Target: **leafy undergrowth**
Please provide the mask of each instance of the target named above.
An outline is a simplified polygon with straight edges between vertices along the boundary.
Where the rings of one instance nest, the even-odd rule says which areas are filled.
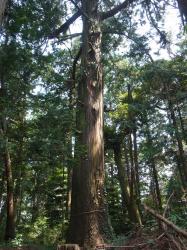
[[[53,250],[57,248],[55,248],[49,247],[37,245],[32,245],[16,246],[7,246],[3,245],[5,246],[0,246],[0,250]]]
[[[178,250],[178,249],[182,250],[186,250],[187,248],[187,239],[182,238],[178,235],[176,235],[171,232],[164,232],[141,230],[143,231],[136,231],[132,232],[128,235],[124,236],[119,236],[114,239],[109,245],[105,245],[105,249],[108,250],[137,250],[141,249],[146,250]],[[31,244],[33,245],[13,246],[9,245],[9,246],[4,245],[0,245],[0,250],[53,250],[57,248],[55,246],[51,247],[47,246],[35,245]]]

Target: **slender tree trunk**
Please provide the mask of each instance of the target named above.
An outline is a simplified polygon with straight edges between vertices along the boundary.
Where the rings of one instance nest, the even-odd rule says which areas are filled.
[[[110,226],[108,221],[107,210],[104,194],[104,156],[103,133],[103,85],[101,59],[101,53],[100,49],[101,45],[101,39],[100,18],[98,14],[98,0],[82,0],[83,18],[82,54],[81,63],[81,80],[78,88],[78,97],[77,130],[79,134],[76,141],[76,149],[75,156],[77,163],[73,170],[72,187],[72,197],[71,214],[69,232],[67,241],[69,242],[76,243],[87,248],[95,247],[96,245],[104,243],[110,235]]]
[[[124,150],[125,164],[125,168],[127,175],[129,183],[130,181],[130,172],[129,159],[127,145],[125,141],[124,144]]]
[[[168,106],[170,113],[171,118],[173,127],[174,129],[175,137],[177,142],[178,148],[178,154],[180,155],[177,155],[178,159],[178,166],[182,184],[184,189],[187,189],[187,162],[184,153],[184,151],[181,136],[179,131],[178,128],[175,114],[171,100],[168,100]]]
[[[178,115],[180,122],[181,132],[182,130],[182,136],[185,143],[187,144],[187,130],[186,132],[185,127],[183,119],[179,105],[177,103],[177,109]]]
[[[1,26],[2,25],[5,12],[6,7],[8,0],[1,0],[0,3],[0,28]]]
[[[1,203],[0,217],[0,224],[2,225],[4,218],[6,215],[6,200],[2,205]]]
[[[15,230],[14,213],[15,215],[14,208],[14,203],[13,182],[12,169],[10,155],[8,147],[8,143],[7,138],[5,144],[4,162],[6,175],[7,193],[7,214],[6,223],[5,236],[5,240],[7,241],[15,238]]]
[[[6,192],[5,187],[6,189],[5,185],[6,187],[5,172],[3,168],[1,179],[0,188],[0,209],[1,207],[0,212],[0,224],[2,224],[4,216],[6,213],[6,199],[4,197],[4,193]],[[4,159],[1,159],[2,166],[3,166],[3,162],[2,160]]]
[[[133,99],[131,86],[129,84],[128,86],[128,103],[129,105],[128,113],[130,124],[129,144],[129,148],[131,163],[131,186],[131,191],[136,193],[137,201],[138,199],[138,203],[140,206],[140,194],[139,175],[139,170],[138,157],[137,138],[137,132],[136,123],[135,114],[131,107],[130,106],[133,106],[134,101]],[[133,140],[132,138],[133,136]]]
[[[130,132],[129,137],[129,148],[130,164],[130,188],[131,196],[132,198],[135,192],[135,171],[134,164],[133,149],[132,135]]]
[[[125,205],[126,205],[130,220],[132,222],[141,226],[142,225],[141,218],[138,206],[136,202],[136,197],[134,197],[134,193],[130,192],[130,187],[128,182],[128,178],[125,172],[125,168],[124,168],[121,160],[122,158],[121,149],[121,145],[119,141],[117,141],[114,145],[113,147],[114,151],[114,157],[115,161],[118,171],[118,177],[122,194],[123,200],[125,201]]]
[[[7,197],[6,198],[6,224],[5,233],[4,237],[6,241],[8,241],[15,238],[15,233],[14,212],[14,184],[12,172],[11,157],[10,159],[9,144],[7,134],[7,122],[5,114],[5,102],[7,94],[6,87],[4,81],[3,67],[1,67],[0,78],[0,101],[1,99],[0,106],[0,135],[2,138],[3,144],[2,157],[4,165],[5,172],[6,190]]]
[[[150,156],[148,162],[149,160],[149,162],[151,169],[154,186],[156,197],[156,206],[158,210],[159,208],[159,211],[162,211],[162,203],[160,190],[158,178],[158,173],[156,167],[154,156]],[[153,143],[150,132],[148,124],[146,124],[147,144],[148,142],[149,148],[153,149],[151,148],[153,148]]]
[[[34,186],[32,192],[32,203],[31,218],[31,223],[34,223],[36,220],[39,214],[39,192],[41,192],[39,185],[40,185],[39,182],[39,177],[37,173],[35,173],[34,178]]]
[[[135,177],[136,181],[135,182],[136,190],[136,194],[139,207],[140,207],[140,202],[141,204],[140,197],[140,183],[139,170],[138,155],[137,139],[137,135],[136,128],[134,128],[133,131],[133,139],[134,155],[133,153],[134,157],[134,163],[135,173]],[[136,127],[136,125],[134,122],[134,126]]]
[[[23,142],[24,144],[23,136],[21,136],[18,147],[18,150],[16,155],[17,157],[15,158],[17,158],[14,164],[16,165],[16,176],[15,178],[16,182],[14,190],[14,203],[15,223],[16,225],[19,224],[20,217],[21,211],[22,193],[22,188],[23,170],[23,153],[24,155],[23,148]],[[20,133],[23,132],[23,118],[20,122],[20,129]]]
[[[1,208],[4,201],[3,195],[5,191],[5,174],[4,169],[3,169],[1,177],[0,186],[0,206]]]
[[[68,220],[70,216],[71,206],[71,196],[72,188],[71,190],[72,182],[72,169],[69,167],[68,166],[67,173],[67,185],[66,200],[66,217]]]

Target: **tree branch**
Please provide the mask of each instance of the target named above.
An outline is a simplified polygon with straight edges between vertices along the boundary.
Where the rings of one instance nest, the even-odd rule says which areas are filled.
[[[71,1],[81,14],[82,15],[86,17],[88,20],[89,18],[86,13],[82,10],[74,0],[70,0],[70,3]],[[79,2],[79,1],[78,0],[78,2]]]
[[[49,39],[52,39],[58,37],[61,33],[65,33],[68,29],[71,24],[79,17],[82,15],[84,15],[80,9],[79,7],[77,8],[79,8],[77,12],[70,17],[66,22],[52,33],[49,35]],[[130,4],[134,2],[136,0],[125,0],[125,1],[115,7],[109,11],[101,13],[101,20],[104,20],[111,17],[115,15],[123,9],[127,8]],[[75,6],[77,7],[77,5]],[[74,1],[73,2],[74,4]]]
[[[68,29],[71,24],[79,17],[81,16],[81,12],[79,11],[76,12],[76,13],[72,15],[69,19],[51,34],[49,35],[49,39],[52,39],[58,37],[61,33],[65,33]]]
[[[101,20],[104,20],[113,16],[120,12],[121,10],[127,8],[130,4],[134,2],[136,0],[125,0],[125,1],[115,7],[109,11],[102,13],[101,14]]]
[[[60,37],[61,38],[57,41],[60,42],[64,41],[75,38],[82,35],[82,33],[73,33],[75,34],[71,34]]]
[[[184,230],[183,230],[167,219],[162,216],[152,209],[146,205],[144,203],[144,209],[150,213],[155,217],[160,220],[171,228],[176,232],[186,238],[187,238],[187,232]]]

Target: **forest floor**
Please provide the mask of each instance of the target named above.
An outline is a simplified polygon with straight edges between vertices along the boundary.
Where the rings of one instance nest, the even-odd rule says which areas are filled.
[[[137,250],[141,249],[146,250],[187,250],[187,239],[182,239],[177,235],[167,233],[151,232],[145,232],[140,234],[138,233],[133,234],[127,239],[126,239],[124,243],[117,244],[115,243],[111,245],[100,246],[94,250]],[[48,250],[53,248],[49,248],[36,245],[24,245],[26,246],[14,247],[0,247],[0,250]],[[53,249],[56,249],[55,245]]]
[[[116,248],[114,249],[116,250],[137,250],[141,249],[148,250],[187,250],[187,240],[182,239],[178,236],[172,234],[164,233],[150,233],[148,234],[143,234],[140,236],[131,237],[124,246],[117,246],[112,249]]]

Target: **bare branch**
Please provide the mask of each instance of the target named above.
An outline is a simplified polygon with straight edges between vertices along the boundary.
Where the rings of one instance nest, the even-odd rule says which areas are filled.
[[[160,220],[164,223],[166,224],[176,232],[180,235],[181,235],[186,238],[187,238],[187,232],[184,230],[180,228],[170,221],[162,216],[152,209],[146,205],[144,203],[144,209],[150,213],[155,217]]]
[[[58,42],[64,41],[75,38],[82,35],[82,33],[73,33],[75,34],[71,34],[60,37],[59,41]]]

